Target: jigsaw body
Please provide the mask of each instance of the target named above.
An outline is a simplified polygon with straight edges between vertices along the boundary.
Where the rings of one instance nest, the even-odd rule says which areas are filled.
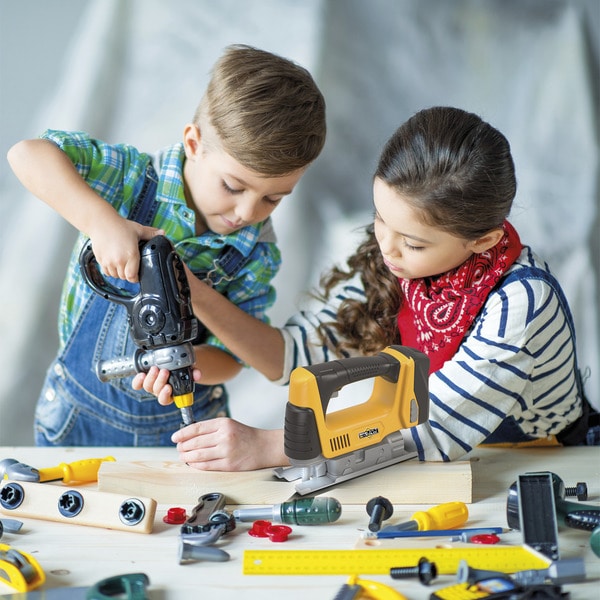
[[[429,360],[424,354],[404,346],[390,346],[375,356],[347,358],[295,369],[291,374],[285,420],[285,450],[292,467],[274,469],[277,476],[288,481],[301,480],[296,486],[296,491],[303,495],[415,457],[417,452],[406,452],[401,430],[427,421],[429,412],[428,376]],[[327,410],[331,399],[344,385],[374,377],[373,389],[368,401],[327,414]]]

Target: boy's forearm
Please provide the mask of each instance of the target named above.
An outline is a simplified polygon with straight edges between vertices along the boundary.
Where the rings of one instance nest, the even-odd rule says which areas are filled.
[[[194,312],[198,319],[237,356],[249,365],[257,370],[270,380],[276,380],[280,378],[283,372],[284,358],[284,340],[279,330],[259,320],[240,309],[219,293],[195,277],[187,270]]]
[[[95,224],[102,223],[119,216],[113,207],[91,189],[64,152],[49,140],[33,139],[19,142],[10,149],[7,156],[8,161],[16,176],[31,193],[46,203],[76,228],[89,236]]]

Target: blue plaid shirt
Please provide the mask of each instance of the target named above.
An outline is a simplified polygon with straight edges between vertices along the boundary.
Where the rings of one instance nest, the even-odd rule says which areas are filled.
[[[179,143],[169,147],[152,156],[125,144],[111,145],[91,138],[86,133],[48,130],[40,137],[51,141],[64,151],[91,188],[104,198],[124,217],[128,216],[141,189],[147,165],[152,160],[159,177],[156,198],[159,205],[151,226],[163,229],[188,267],[195,272],[210,272],[214,288],[243,310],[262,321],[269,322],[266,312],[275,302],[275,290],[271,283],[281,264],[281,258],[270,219],[259,224],[246,227],[229,235],[220,235],[208,231],[199,236],[195,236],[195,213],[187,207],[184,195],[183,172],[184,153],[183,144]],[[81,235],[71,256],[62,294],[59,315],[59,337],[61,350],[68,340],[86,302],[92,292],[80,274],[78,263],[79,252],[86,239]],[[230,279],[213,266],[215,261],[225,245],[233,246],[249,259],[235,277]],[[212,334],[206,341],[211,345],[226,350],[225,346]]]

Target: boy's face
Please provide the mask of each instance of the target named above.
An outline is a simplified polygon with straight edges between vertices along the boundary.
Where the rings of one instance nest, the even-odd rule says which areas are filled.
[[[280,203],[283,197],[291,193],[306,169],[301,169],[280,177],[264,177],[246,168],[210,139],[211,132],[202,137],[197,126],[189,123],[184,130],[184,143],[186,158],[183,169],[186,199],[189,206],[195,210],[197,222],[196,234],[200,234],[208,229],[218,234],[227,235],[248,225],[264,221]]]

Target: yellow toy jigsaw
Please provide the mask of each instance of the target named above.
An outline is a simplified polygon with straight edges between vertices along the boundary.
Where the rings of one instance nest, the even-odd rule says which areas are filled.
[[[416,452],[406,452],[401,430],[427,421],[429,413],[428,375],[429,359],[423,354],[411,348],[400,346],[389,346],[377,355],[364,357],[352,357],[295,369],[290,377],[289,398],[286,407],[284,436],[286,453],[292,466],[275,469],[275,476],[288,481],[302,480],[295,487],[300,496],[418,456]],[[326,414],[331,399],[345,385],[373,377],[374,381],[372,393],[368,401]]]

